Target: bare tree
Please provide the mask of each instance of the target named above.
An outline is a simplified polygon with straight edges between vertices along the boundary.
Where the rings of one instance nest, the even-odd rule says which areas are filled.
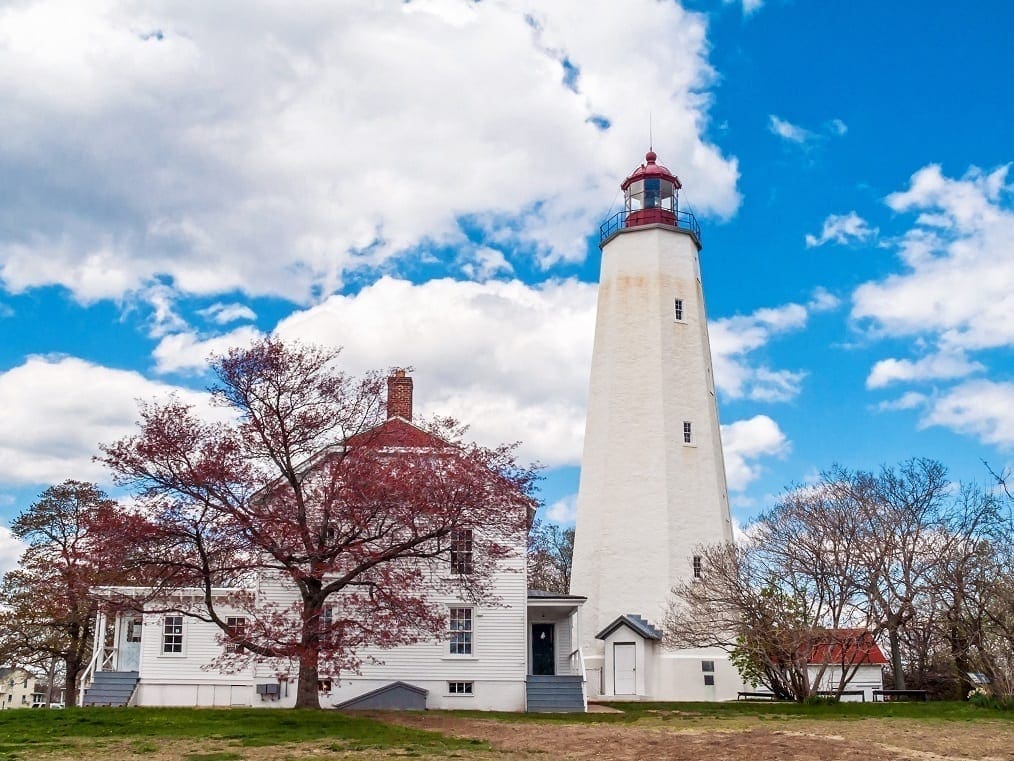
[[[552,523],[546,523],[536,520],[529,531],[527,555],[528,575],[528,584],[530,588],[568,595],[570,586],[575,530],[571,528],[562,528]]]
[[[663,626],[669,644],[679,647],[720,647],[727,650],[745,680],[768,687],[781,698],[804,700],[829,685],[839,697],[870,650],[858,578],[856,544],[860,540],[849,495],[819,487],[790,490],[775,508],[761,516],[749,529],[749,540],[739,545],[722,545],[699,548],[704,571],[702,578],[677,585]]]

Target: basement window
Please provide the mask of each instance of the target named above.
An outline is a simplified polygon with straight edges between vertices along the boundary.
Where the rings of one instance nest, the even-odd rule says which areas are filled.
[[[450,681],[447,683],[448,689],[448,694],[452,695],[469,696],[474,694],[474,683],[471,681]]]

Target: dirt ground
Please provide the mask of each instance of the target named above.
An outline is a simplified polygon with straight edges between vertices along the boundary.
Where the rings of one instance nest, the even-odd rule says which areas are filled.
[[[1007,722],[925,722],[897,719],[865,719],[846,721],[824,721],[804,719],[764,719],[743,717],[720,719],[673,715],[640,721],[635,724],[555,724],[507,723],[491,720],[460,718],[443,714],[386,715],[384,719],[457,736],[485,739],[506,758],[614,759],[618,761],[640,761],[647,759],[662,761],[812,761],[915,759],[919,761],[1014,761],[1014,724]]]
[[[373,761],[390,758],[462,758],[498,761],[561,759],[608,759],[618,761],[853,761],[911,760],[916,761],[1014,761],[1014,723],[997,721],[955,722],[890,719],[824,720],[745,717],[719,718],[667,713],[630,724],[509,722],[436,713],[375,713],[383,721],[489,742],[493,751],[463,749],[431,755],[418,749],[403,751],[362,748],[331,740],[253,748],[226,741],[160,740],[155,745],[142,741],[110,741],[97,744],[85,743],[74,751],[43,755],[51,761],[84,761],[114,758],[126,761],[135,758],[147,761],[302,761],[306,759],[351,759]]]

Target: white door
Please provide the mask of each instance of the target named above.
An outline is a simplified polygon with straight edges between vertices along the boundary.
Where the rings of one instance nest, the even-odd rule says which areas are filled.
[[[140,613],[125,612],[122,618],[119,638],[116,667],[116,671],[139,671],[143,618]]]
[[[636,694],[636,664],[635,657],[636,645],[632,643],[614,643],[614,695],[631,695]]]

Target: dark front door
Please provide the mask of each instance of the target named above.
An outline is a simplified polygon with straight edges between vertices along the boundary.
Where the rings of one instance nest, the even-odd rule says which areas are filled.
[[[555,658],[554,635],[555,628],[554,624],[537,623],[532,625],[532,675],[555,675]]]

